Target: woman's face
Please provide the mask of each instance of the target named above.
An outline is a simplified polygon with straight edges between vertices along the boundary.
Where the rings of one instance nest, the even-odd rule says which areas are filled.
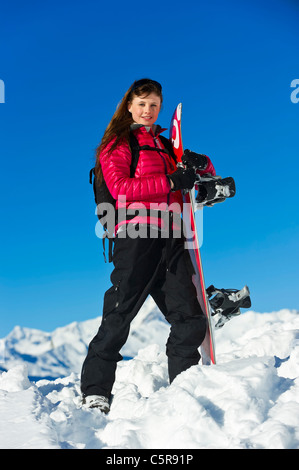
[[[133,121],[138,124],[152,127],[156,121],[158,117],[161,107],[161,100],[159,96],[154,93],[149,94],[151,95],[143,96],[135,96],[132,101],[128,105],[128,110],[132,115]]]

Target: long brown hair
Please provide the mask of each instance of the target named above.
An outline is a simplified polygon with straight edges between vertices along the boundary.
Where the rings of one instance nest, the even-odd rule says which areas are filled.
[[[116,137],[115,141],[109,150],[109,153],[115,149],[121,141],[125,140],[129,143],[130,126],[133,122],[132,116],[128,109],[128,104],[133,101],[134,96],[147,96],[153,93],[157,94],[161,100],[161,105],[163,100],[162,93],[162,87],[158,82],[148,79],[141,79],[133,83],[127,91],[118,106],[112,118],[105,131],[100,144],[96,149],[96,163],[95,172],[98,179],[102,182],[102,171],[99,158],[101,152],[109,143],[112,139]]]

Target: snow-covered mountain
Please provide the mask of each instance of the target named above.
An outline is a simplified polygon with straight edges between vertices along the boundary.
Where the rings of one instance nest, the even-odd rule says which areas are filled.
[[[3,371],[0,376],[0,448],[50,448],[155,449],[243,448],[299,448],[299,316],[297,311],[284,310],[262,314],[250,311],[238,316],[216,332],[216,350],[217,366],[195,366],[180,374],[169,387],[165,349],[169,327],[150,298],[133,322],[128,342],[121,354],[134,359],[121,361],[118,365],[111,410],[107,416],[95,410],[81,408],[79,374],[88,344],[99,327],[100,318],[80,323],[74,323],[50,333],[17,327],[1,342],[4,347]],[[32,378],[43,378],[34,382]]]

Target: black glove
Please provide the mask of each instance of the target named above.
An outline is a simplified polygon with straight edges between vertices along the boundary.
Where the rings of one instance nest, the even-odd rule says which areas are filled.
[[[173,182],[173,186],[172,191],[174,191],[186,189],[192,189],[194,185],[196,176],[195,175],[195,170],[192,168],[188,168],[186,169],[182,168],[178,168],[175,172],[170,175],[168,175],[168,178]]]
[[[193,167],[194,168],[198,170],[203,170],[207,168],[208,162],[206,155],[200,154],[198,154],[187,149],[186,149],[182,157],[182,162],[189,168]]]

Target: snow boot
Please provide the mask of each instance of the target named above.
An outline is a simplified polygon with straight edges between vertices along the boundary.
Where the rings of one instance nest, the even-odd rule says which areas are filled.
[[[88,408],[96,408],[106,414],[109,413],[110,409],[109,401],[107,397],[99,395],[91,395],[89,396],[84,396],[82,401],[82,405],[86,406]]]

